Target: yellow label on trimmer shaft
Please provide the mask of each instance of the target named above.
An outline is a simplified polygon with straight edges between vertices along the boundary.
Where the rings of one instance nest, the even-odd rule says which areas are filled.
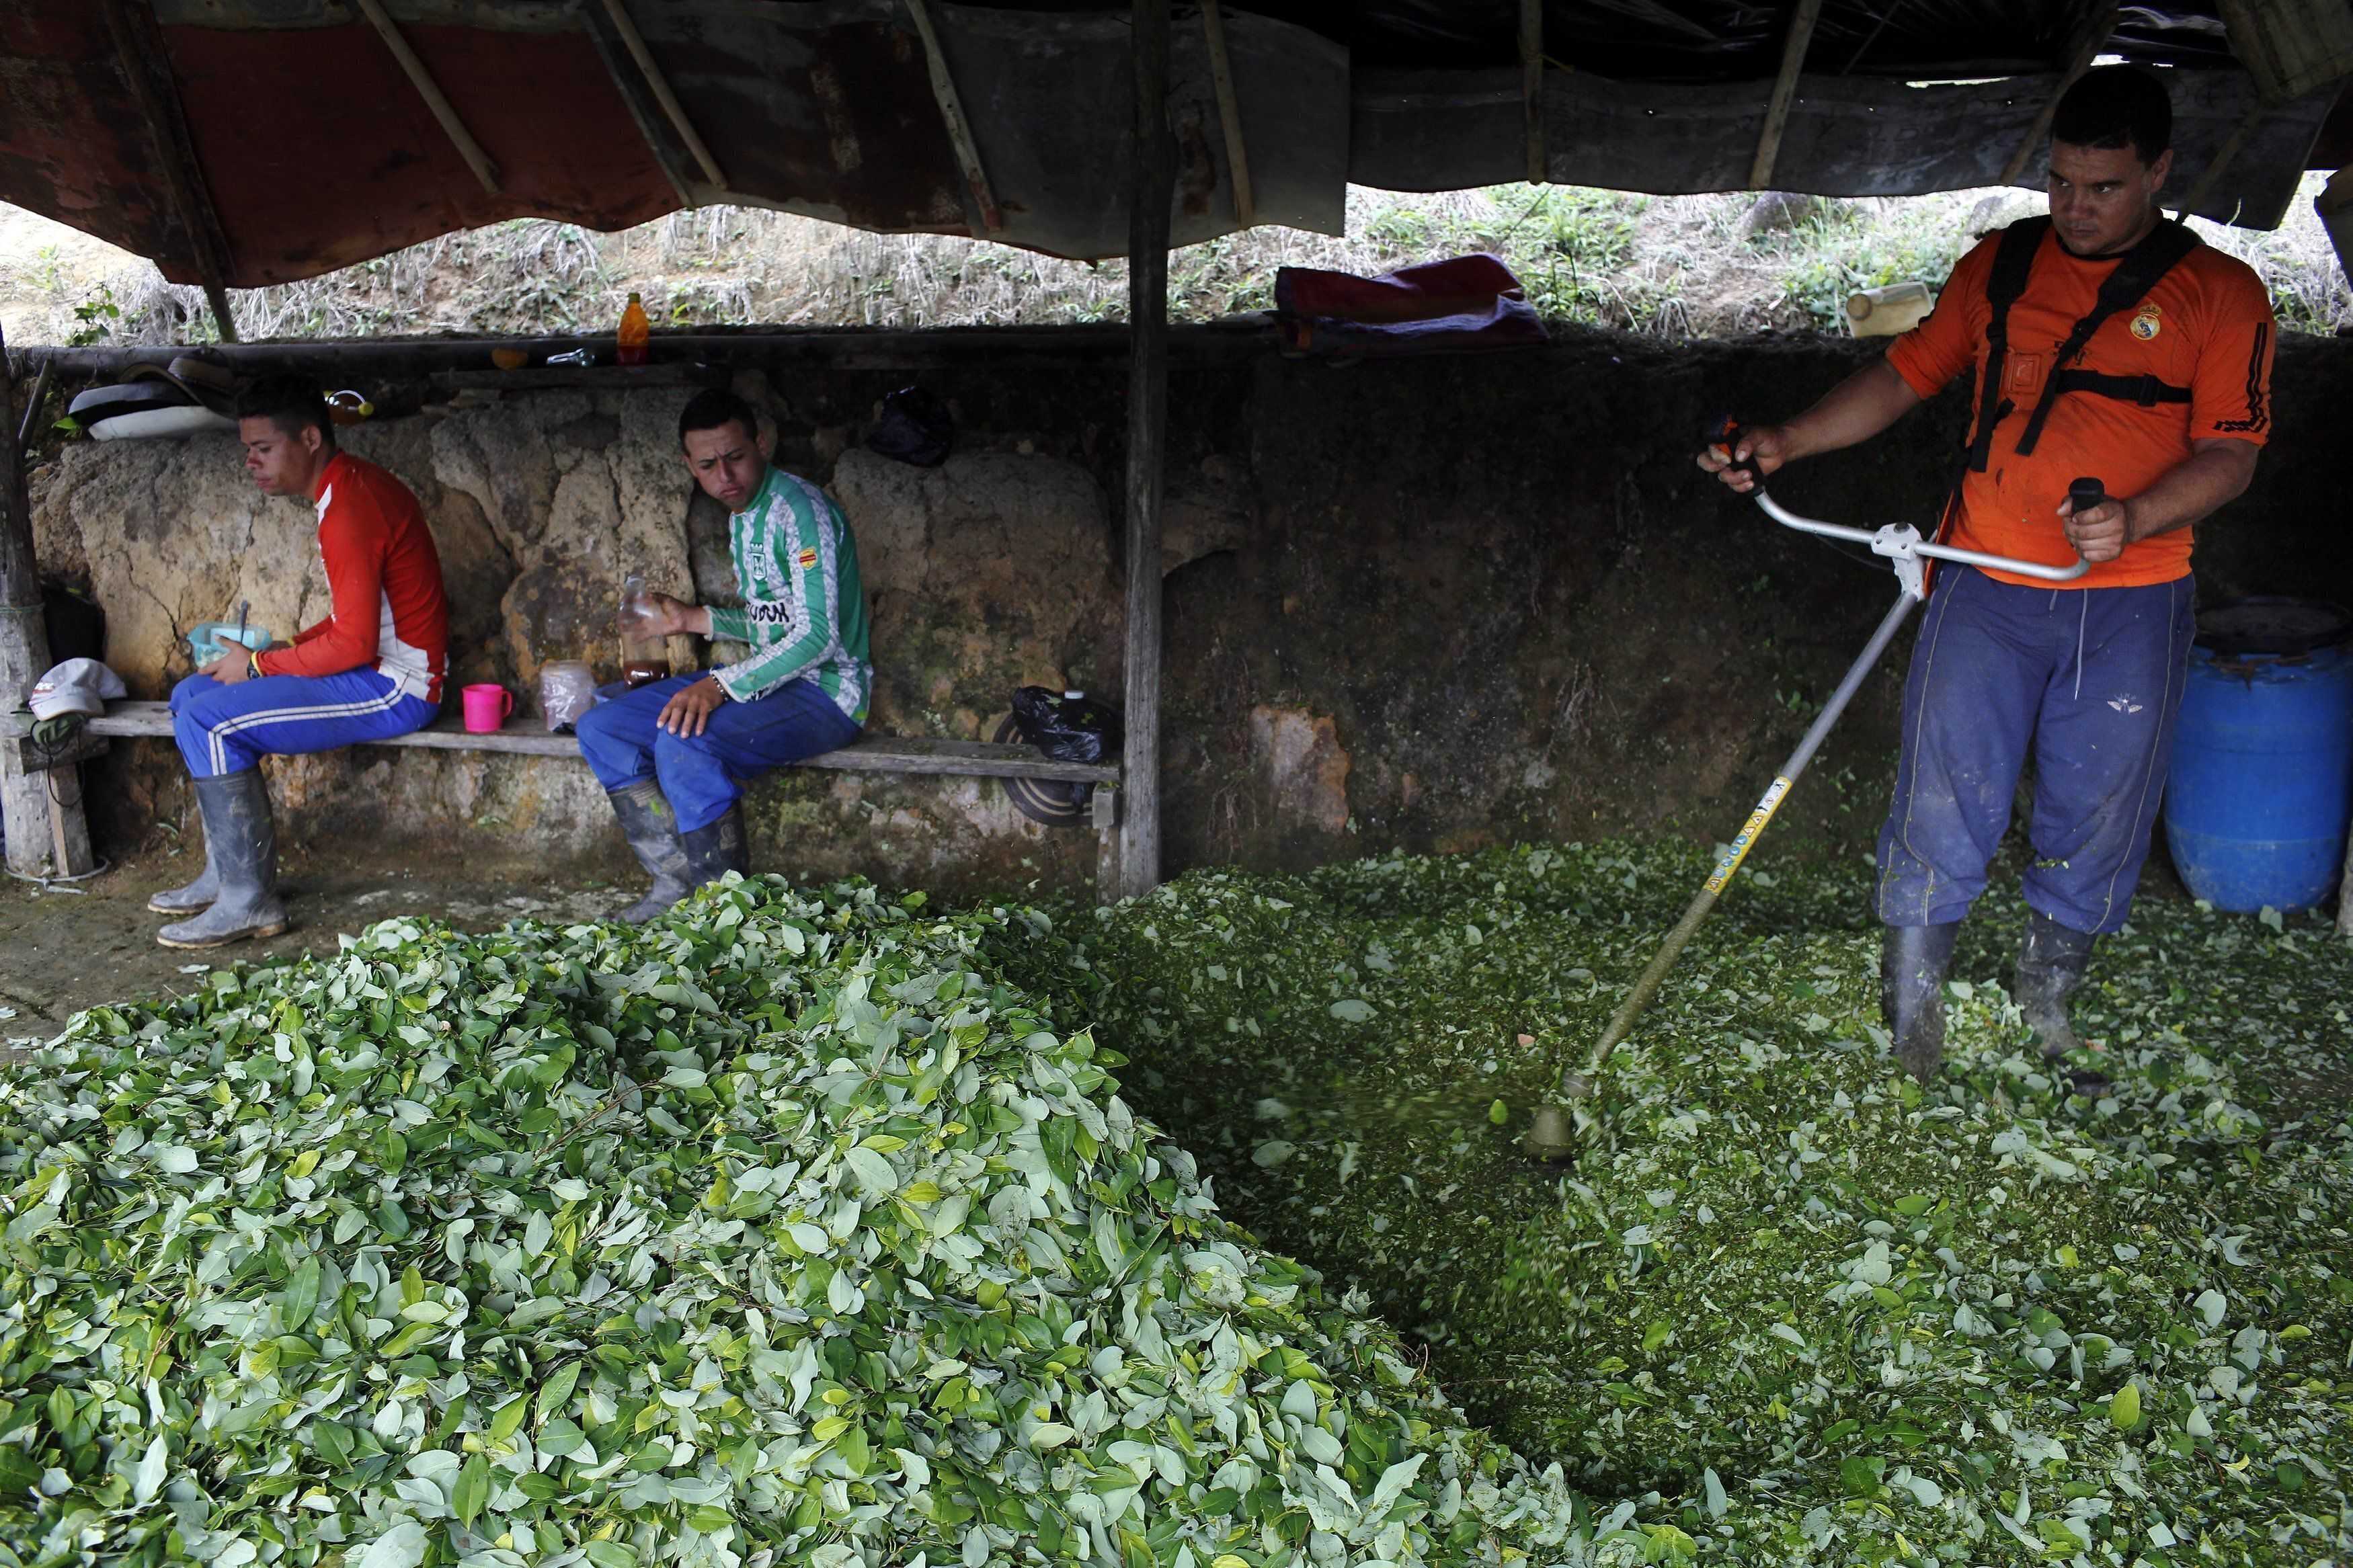
[[[1707,893],[1719,894],[1736,873],[1772,817],[1793,783],[1788,777],[1777,777],[1763,796],[1741,831],[1725,849],[1705,887]]]

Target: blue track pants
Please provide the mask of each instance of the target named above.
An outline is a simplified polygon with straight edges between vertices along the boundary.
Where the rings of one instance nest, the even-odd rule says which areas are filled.
[[[325,677],[266,676],[229,685],[198,674],[178,682],[170,700],[176,741],[192,776],[204,778],[241,772],[254,767],[261,755],[306,754],[405,734],[424,727],[438,715],[438,706],[409,694],[374,668],[362,668]]]
[[[1918,926],[1960,920],[1987,885],[1989,865],[2008,826],[2019,779],[2031,749],[2036,762],[2030,837],[2035,858],[2022,879],[2029,905],[2078,932],[2111,932],[2125,922],[2158,812],[2194,626],[2190,579],[2144,587],[2058,590],[2003,584],[1968,567],[1940,565],[1912,658],[1904,701],[1901,753],[1893,806],[1878,842],[1878,914],[1889,925]]]
[[[749,702],[724,702],[710,714],[703,734],[685,739],[657,728],[656,721],[670,698],[701,677],[677,676],[641,687],[594,707],[576,725],[581,753],[608,792],[653,775],[684,831],[695,831],[719,819],[742,795],[744,783],[771,769],[839,748],[855,739],[860,728],[809,679],[797,679]]]

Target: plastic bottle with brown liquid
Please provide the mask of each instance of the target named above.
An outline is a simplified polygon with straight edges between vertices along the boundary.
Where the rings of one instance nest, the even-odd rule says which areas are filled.
[[[664,638],[652,635],[651,623],[656,611],[654,601],[640,574],[630,574],[625,579],[618,619],[623,658],[623,679],[631,689],[667,678],[672,673]]]
[[[617,363],[623,366],[647,363],[649,349],[650,324],[638,293],[633,291],[629,295],[617,331]]]

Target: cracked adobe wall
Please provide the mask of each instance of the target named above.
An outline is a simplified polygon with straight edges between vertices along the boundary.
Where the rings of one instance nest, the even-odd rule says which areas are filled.
[[[1697,428],[1715,410],[1767,418],[1800,407],[1878,349],[1810,335],[1687,344],[1577,331],[1548,351],[1335,366],[1262,354],[1176,361],[1170,384],[1165,757],[1167,863],[1299,867],[1341,856],[1628,832],[1730,833],[1886,605],[1891,581],[1766,522],[1691,467]],[[1028,361],[909,372],[802,366],[738,381],[771,417],[780,462],[832,488],[858,529],[875,619],[877,732],[984,735],[1018,684],[1071,681],[1114,697],[1121,689],[1118,639],[1124,368],[1106,360],[1048,370]],[[729,592],[719,509],[694,500],[668,431],[682,391],[523,393],[480,407],[430,408],[353,428],[348,440],[416,487],[442,543],[464,679],[519,679],[598,642],[619,573],[632,563],[712,596]],[[186,665],[176,631],[248,594],[263,624],[286,626],[320,602],[307,510],[254,496],[229,442],[71,446],[35,480],[44,565],[90,574],[111,615],[114,661],[149,695]],[[1094,836],[1028,825],[994,784],[787,773],[757,785],[751,801],[757,864],[814,875],[851,869],[921,885],[1085,884],[1095,874]],[[619,854],[601,798],[577,766],[366,748],[275,768],[293,830],[450,845],[469,853]],[[2276,431],[2252,492],[2200,530],[2200,592],[2353,595],[2353,541],[2335,473],[2335,412],[2353,397],[2353,351],[2291,338],[2279,355]],[[1934,517],[1965,410],[1950,393],[1868,447],[1792,470],[1776,490],[1799,510],[1861,523]],[[1774,852],[1862,850],[1884,808],[1904,649],[1873,680],[1776,825]],[[121,842],[182,807],[168,748],[140,742],[91,769],[97,826]],[[881,396],[917,378],[956,413],[957,456],[926,473],[860,451]],[[875,334],[874,357],[924,351],[923,334]]]

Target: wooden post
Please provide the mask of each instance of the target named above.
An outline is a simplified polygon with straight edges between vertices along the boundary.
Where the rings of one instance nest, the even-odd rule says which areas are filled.
[[[2115,28],[2118,5],[2111,1],[2094,9],[2054,91],[2040,110],[1995,183],[2004,186],[2016,184],[2047,133],[2060,99],[2088,69]]]
[[[1254,199],[1238,92],[1233,77],[1220,0],[1202,0],[1201,17],[1228,156],[1236,224],[1241,229],[1255,226]]]
[[[187,241],[189,260],[197,273],[223,342],[235,344],[238,340],[225,286],[232,255],[201,174],[167,60],[164,57],[152,10],[132,6],[129,0],[104,0],[104,8],[122,70],[142,113],[174,212]]]
[[[501,194],[498,167],[469,130],[396,24],[378,0],[355,0],[359,10],[375,29],[439,126],[488,195],[495,196]]]
[[[1001,212],[960,101],[960,96],[938,37],[927,0],[905,0],[925,51],[927,68],[944,127],[974,201],[985,237],[997,232],[1004,226]]]
[[[723,174],[650,51],[622,0],[605,0],[617,35],[644,76],[661,110],[712,185],[723,192],[729,189]]]
[[[1120,896],[1135,898],[1160,884],[1160,737],[1162,642],[1162,474],[1166,431],[1167,362],[1166,287],[1175,156],[1167,119],[1171,23],[1168,0],[1134,0],[1132,10],[1133,74],[1129,308],[1130,359],[1129,425],[1125,501],[1124,750],[1120,822]]]
[[[2185,220],[2202,205],[2219,181],[2270,110],[2270,107],[2259,99],[2245,113],[2209,162],[2197,183],[2182,200],[2177,214],[2178,218]]]
[[[1518,41],[1523,72],[1524,135],[1528,184],[1544,184],[1546,180],[1547,152],[1543,96],[1543,0],[1520,0]]]
[[[1749,188],[1762,191],[1769,187],[1788,118],[1821,6],[1821,0],[1797,0],[1785,40],[1781,61],[1750,172]]]
[[[14,437],[16,420],[15,377],[7,358],[4,333],[0,333],[0,721],[13,730],[30,686],[50,665],[20,448]],[[0,761],[0,825],[8,868],[25,876],[39,876],[51,868],[54,838],[48,787],[44,774],[25,771],[12,744]]]

